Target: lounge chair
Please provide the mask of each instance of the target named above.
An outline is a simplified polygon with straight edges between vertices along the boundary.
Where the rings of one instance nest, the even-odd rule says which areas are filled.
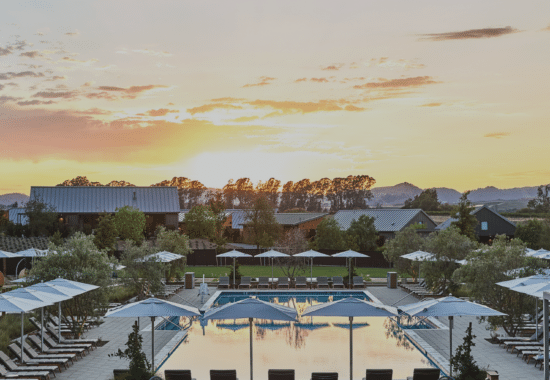
[[[78,350],[74,349],[60,348],[54,348],[48,345],[46,341],[44,341],[44,353],[58,354],[69,355],[79,355],[81,358],[85,352],[85,349]],[[34,335],[30,335],[32,336],[28,336],[28,339],[34,344],[37,349],[41,349],[41,341],[39,337]]]
[[[277,283],[277,288],[284,288],[289,289],[289,282],[288,277],[279,277]]]
[[[20,347],[12,343],[12,344],[8,345],[8,348],[17,359],[21,362],[27,365],[56,365],[61,371],[61,367],[68,368],[69,359],[65,358],[44,358],[46,357],[38,358],[32,358],[27,355],[23,349],[23,356],[21,356],[21,351]]]
[[[366,377],[362,380],[392,380],[393,373],[393,369],[367,369],[366,372]]]
[[[251,285],[251,277],[241,277],[241,281],[239,285],[239,288],[246,288],[250,289]]]
[[[63,343],[87,344],[91,344],[95,347],[99,343],[99,339],[95,338],[88,339],[82,339],[78,338],[80,339],[63,339]],[[51,334],[57,342],[58,332],[56,331],[50,326],[46,324],[45,329],[46,330]],[[42,330],[42,327],[34,317],[29,318],[29,319],[33,325],[37,328],[39,332]]]
[[[55,376],[55,370],[60,371],[59,367],[50,365],[51,366],[35,366],[37,365],[29,366],[22,365],[18,366],[2,351],[0,351],[0,360],[2,363],[9,371],[14,372],[37,371],[47,371]]]
[[[236,370],[210,370],[210,379],[213,380],[238,380],[236,376]]]
[[[259,277],[258,288],[268,288],[268,290],[270,286],[269,282],[269,278],[267,277]]]
[[[296,277],[295,283],[295,287],[296,289],[301,288],[307,288],[307,282],[306,277],[300,276],[301,277]]]
[[[44,342],[50,349],[54,349],[57,351],[61,351],[59,350],[64,349],[63,353],[64,352],[80,353],[81,354],[85,352],[89,352],[90,348],[88,347],[83,347],[78,345],[64,344],[59,344],[55,342],[46,334],[44,334],[43,337]],[[58,352],[56,353],[60,353],[62,352]]]
[[[311,380],[338,380],[338,373],[336,372],[313,372],[311,376]]]
[[[165,375],[165,380],[197,380],[192,378],[191,374],[191,370],[166,370],[164,371]]]
[[[343,281],[343,277],[341,276],[334,276],[333,279],[333,287],[334,289],[339,288],[345,288],[344,282]]]
[[[85,339],[66,339],[62,338],[59,342],[58,336],[55,332],[51,327],[47,326],[47,330],[51,335],[51,340],[56,344],[60,346],[67,346],[85,348],[89,351],[93,350],[97,343],[93,343]],[[44,335],[47,336],[48,334]],[[40,334],[40,329],[39,332]],[[97,340],[92,340],[95,341]]]
[[[43,358],[48,359],[66,359],[72,363],[73,363],[77,355],[68,353],[67,354],[47,353],[49,352],[39,353],[36,351],[25,341],[23,345],[24,351],[31,359],[39,359]],[[20,350],[20,341],[17,345]]]
[[[328,281],[328,277],[317,277],[317,288],[319,289],[323,288],[328,289],[330,288]]]
[[[353,288],[363,288],[363,290],[366,286],[362,277],[360,276],[354,276],[353,279]]]
[[[440,376],[440,370],[437,368],[415,368],[413,372],[413,380],[438,380]]]
[[[0,365],[0,377],[8,379],[35,379],[37,378],[45,380],[50,380],[49,371],[29,371],[9,372],[4,366]]]
[[[227,288],[228,290],[230,286],[229,277],[221,277],[220,276],[219,281],[217,288],[219,289],[222,288]]]
[[[272,369],[268,370],[268,380],[295,380],[295,370],[293,369]]]

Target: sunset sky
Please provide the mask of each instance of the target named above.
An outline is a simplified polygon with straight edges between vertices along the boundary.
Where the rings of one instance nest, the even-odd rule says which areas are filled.
[[[82,175],[93,181],[124,180],[143,187],[178,175],[198,180],[208,187],[222,187],[231,178],[249,177],[255,182],[273,177],[282,181],[366,174],[376,179],[376,186],[387,186],[406,181],[421,187],[451,187],[461,191],[492,185],[502,188],[539,185],[550,181],[550,1],[480,1],[257,1],[57,1],[23,0],[4,3],[0,15],[0,193],[16,192],[29,193],[31,185],[49,186]]]

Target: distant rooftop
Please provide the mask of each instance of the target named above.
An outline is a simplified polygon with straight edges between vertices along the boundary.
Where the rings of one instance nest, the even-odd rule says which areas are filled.
[[[420,213],[423,213],[430,221],[431,219],[422,209],[365,209],[363,210],[341,210],[335,213],[333,217],[337,222],[342,230],[346,230],[350,227],[352,220],[357,220],[360,216],[365,215],[374,218],[375,229],[380,232],[396,232],[402,230],[414,218]]]

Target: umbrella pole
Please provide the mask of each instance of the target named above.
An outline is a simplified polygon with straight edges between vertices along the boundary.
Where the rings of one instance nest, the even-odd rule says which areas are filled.
[[[152,339],[152,359],[151,357],[152,365],[152,369],[153,373],[155,373],[154,356],[155,352],[154,347],[154,333],[155,329],[154,326],[155,316],[151,317]]]
[[[311,275],[310,273],[311,279],[312,284],[313,282],[312,273],[312,269],[313,257],[311,257]]]
[[[61,302],[59,302],[58,305],[58,315],[59,319],[58,328],[58,342],[61,343],[61,320],[62,316],[61,307]]]
[[[274,280],[274,273],[273,268],[274,262],[274,258],[272,258],[272,274],[271,283],[273,288]]]
[[[453,322],[453,316],[449,316],[448,318],[449,320],[449,324],[450,338],[449,343],[450,341],[450,356],[449,360],[450,364],[449,376],[453,377],[452,376],[452,338]]]
[[[351,316],[349,317],[350,329],[350,380],[353,380],[353,317]]]
[[[41,340],[41,352],[43,352],[43,342],[44,336],[43,338],[44,330],[44,309],[42,306],[41,311],[41,334],[40,332]]]
[[[253,318],[249,318],[250,334],[250,380],[253,380],[253,329],[252,325],[253,321]]]
[[[22,312],[21,315],[21,361],[24,365],[25,362],[23,354],[24,335],[24,312]]]
[[[236,289],[235,274],[235,260],[237,259],[233,258],[234,265],[233,276],[233,285],[234,289]]]
[[[349,266],[349,275],[348,282],[348,286],[351,290],[352,279],[351,278],[351,260],[352,260],[350,257]]]

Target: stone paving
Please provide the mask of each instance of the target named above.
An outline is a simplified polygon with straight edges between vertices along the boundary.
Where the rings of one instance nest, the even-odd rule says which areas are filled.
[[[91,338],[100,338],[109,342],[105,346],[99,347],[56,377],[60,380],[73,379],[108,380],[113,379],[113,369],[127,368],[128,364],[126,360],[107,356],[124,347],[133,322],[137,319],[127,318],[107,318],[102,325],[89,331],[85,336]],[[489,337],[489,333],[485,328],[485,324],[479,324],[475,318],[465,317],[455,317],[453,333],[453,352],[463,341],[463,335],[470,321],[473,322],[473,331],[476,336],[473,352],[475,359],[481,366],[498,371],[501,380],[530,380],[543,378],[543,373],[532,364],[526,364],[522,359],[500,347],[489,343],[484,339]],[[418,340],[423,342],[423,348],[430,352],[438,359],[439,364],[448,367],[449,353],[449,328],[428,330],[414,330]],[[155,330],[155,362],[158,367],[170,351],[179,344],[186,334],[182,332],[167,330],[163,331]],[[404,297],[408,294],[400,289],[390,289],[386,287],[367,287],[368,291],[385,304],[401,305],[418,302],[414,296]],[[193,290],[181,290],[178,295],[171,297],[170,301],[186,305],[190,305],[200,308],[202,304],[197,288]],[[151,323],[149,318],[140,318],[140,331],[143,337],[143,347],[149,361],[151,356]],[[448,326],[448,318],[439,318],[438,320],[443,326]],[[210,288],[210,296],[215,293],[214,288]]]

